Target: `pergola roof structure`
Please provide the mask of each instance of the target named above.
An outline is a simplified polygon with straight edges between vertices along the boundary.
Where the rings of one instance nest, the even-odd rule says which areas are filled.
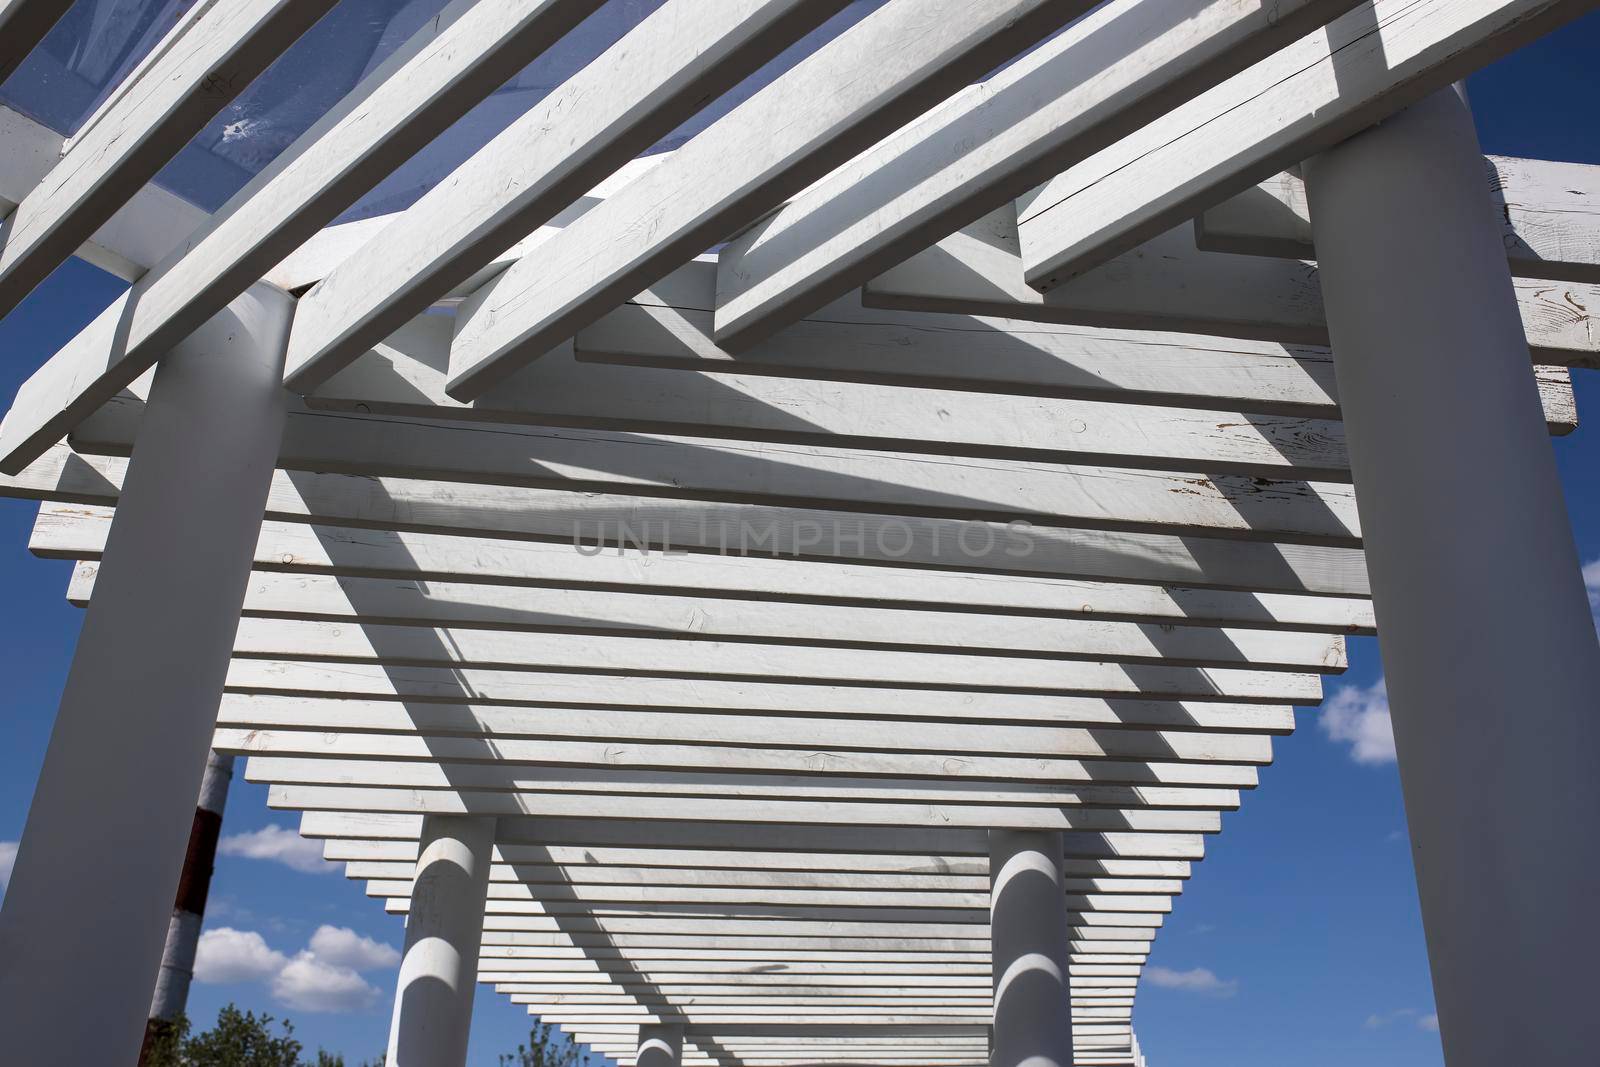
[[[89,605],[159,359],[211,331],[243,299],[284,318],[289,407],[213,737],[385,907],[408,913],[424,815],[497,817],[477,978],[598,1050],[630,1063],[639,1024],[684,1024],[684,1064],[976,1064],[989,1062],[989,830],[1062,831],[1076,1063],[1143,1064],[1130,1023],[1141,966],[1204,849],[1345,656],[1343,635],[1375,632],[1362,535],[1298,163],[1594,5],[1574,0],[1182,0],[665,0],[454,0],[392,48],[214,211],[150,180],[276,59],[338,27],[333,0],[213,1],[185,13],[74,131],[0,108],[0,312],[74,253],[127,279],[131,288],[28,380],[0,429],[1,493],[42,500],[31,549],[78,562],[68,596]],[[1577,425],[1568,367],[1596,365],[1600,262],[1594,167],[1490,157],[1530,363],[1550,433]],[[335,220],[486,98],[506,104],[501,128],[399,210]],[[0,2],[0,73],[15,69],[67,3]],[[541,53],[570,69],[559,83],[518,98],[516,72]],[[687,122],[692,136],[643,155]]]

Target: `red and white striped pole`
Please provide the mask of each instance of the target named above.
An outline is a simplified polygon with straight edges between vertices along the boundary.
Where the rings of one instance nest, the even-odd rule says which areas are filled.
[[[227,795],[232,776],[234,757],[209,751],[183,867],[139,1059],[139,1067],[144,1067],[157,1041],[170,1031],[186,1006],[215,858]]]

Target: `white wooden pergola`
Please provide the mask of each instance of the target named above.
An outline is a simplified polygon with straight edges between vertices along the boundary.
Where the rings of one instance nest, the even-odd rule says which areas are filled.
[[[1600,659],[1547,437],[1577,426],[1569,369],[1600,362],[1600,170],[1481,154],[1456,80],[1597,5],[1583,0],[663,0],[451,0],[369,69],[226,203],[209,213],[152,180],[256,77],[333,26],[334,0],[207,0],[189,7],[73,131],[0,106],[0,314],[75,254],[131,284],[23,386],[0,428],[0,493],[42,501],[30,549],[77,562],[68,596],[89,609],[0,921],[0,1024],[20,1064],[130,1063],[139,1045],[207,750],[250,756],[245,773],[407,925],[389,1064],[461,1065],[476,981],[622,1062],[658,1067],[1143,1065],[1131,1018],[1142,964],[1205,846],[1345,656],[1344,634],[1380,633],[1445,1049],[1450,1066],[1589,1063],[1600,1036],[1584,973],[1600,944],[1592,898],[1600,817]],[[344,212],[541,55],[565,49],[573,71],[401,210],[341,222]],[[17,69],[70,3],[0,0],[0,77]]]

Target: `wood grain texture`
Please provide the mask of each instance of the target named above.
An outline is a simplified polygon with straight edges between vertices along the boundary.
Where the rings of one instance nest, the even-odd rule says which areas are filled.
[[[720,254],[714,335],[719,343],[736,351],[763,339],[949,233],[1051,177],[1053,172],[1130,133],[1265,55],[1354,6],[1354,0],[1292,0],[1267,7],[1214,0],[1172,0],[1162,4],[1118,0],[1097,8],[1052,40],[837,170],[729,244]]]
[[[1021,217],[1024,225],[1036,223],[1041,235],[1036,255],[1027,265],[1027,282],[1046,291],[1192,218],[1202,211],[1341,140],[1586,11],[1590,5],[1580,0],[1374,0],[1285,48],[1056,177],[1027,199]]]
[[[882,136],[1081,12],[1088,4],[1073,0],[903,0],[879,9],[819,49],[695,137],[668,162],[588,214],[487,285],[464,304],[453,345],[448,392],[459,399],[471,399],[647,285],[759,217]]]
[[[1484,160],[1497,211],[1497,221],[1514,277],[1593,284],[1600,281],[1600,166],[1489,155]],[[1285,171],[1204,211],[1195,221],[1195,240],[1200,248],[1211,251],[1305,259],[1316,259],[1304,184],[1296,172]]]

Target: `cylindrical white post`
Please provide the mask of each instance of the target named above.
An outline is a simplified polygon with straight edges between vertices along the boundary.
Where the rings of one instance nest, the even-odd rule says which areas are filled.
[[[282,371],[292,299],[258,285],[162,359],[125,480],[94,592],[75,651],[0,918],[0,1032],[5,1035],[7,1061],[39,1066],[134,1063],[145,1026],[283,426]]]
[[[1590,962],[1600,956],[1600,918],[1594,906],[1600,856],[1600,655],[1476,135],[1463,98],[1446,90],[1307,163],[1314,234],[1390,698],[1393,726],[1446,1060],[1454,1067],[1526,1063],[1565,1067],[1592,1062],[1600,1041]]]
[[[993,978],[993,1013],[991,1067],[1073,1067],[1073,1053],[1068,958],[1068,935],[1063,877],[1063,844],[1060,832],[993,830],[989,834],[991,895],[991,943]]]
[[[679,1067],[682,1061],[682,1049],[684,1038],[684,1027],[680,1024],[640,1025],[637,1048],[636,1067]]]
[[[233,772],[234,757],[213,751],[208,754],[186,854],[166,938],[139,1061],[141,1067],[153,1057],[161,1040],[172,1031],[175,1020],[186,1008],[226,801]]]
[[[429,816],[423,818],[421,842],[392,1017],[387,1067],[459,1067],[465,1063],[495,828],[493,817]]]

